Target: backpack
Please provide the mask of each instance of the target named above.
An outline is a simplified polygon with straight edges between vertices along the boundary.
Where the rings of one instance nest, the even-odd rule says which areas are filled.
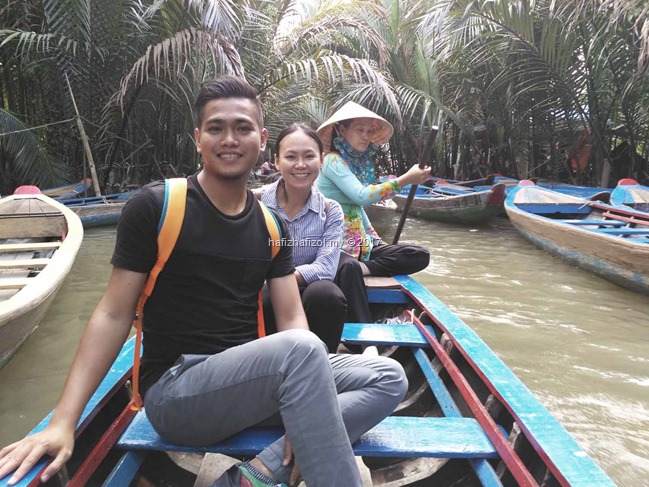
[[[132,377],[133,395],[133,409],[139,410],[142,406],[142,400],[139,393],[140,353],[142,339],[142,325],[144,305],[154,288],[156,280],[170,256],[176,244],[184,218],[186,205],[187,183],[187,178],[174,178],[165,180],[165,193],[161,217],[158,226],[158,254],[156,262],[150,272],[142,292],[136,308],[136,314],[133,324],[136,330],[136,336]],[[258,201],[264,214],[266,226],[271,238],[271,261],[278,254],[281,246],[281,228],[275,216],[264,204]],[[261,290],[258,297],[258,309],[257,316],[259,337],[265,336],[265,332]]]

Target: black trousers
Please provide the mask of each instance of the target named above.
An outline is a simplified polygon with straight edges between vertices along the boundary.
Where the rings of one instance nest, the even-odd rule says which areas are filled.
[[[423,247],[411,245],[395,245],[387,244],[372,248],[370,260],[365,263],[372,276],[387,277],[402,274],[411,274],[422,270],[428,266],[430,259],[429,251]],[[348,303],[346,321],[353,322],[368,323],[372,320],[361,268],[357,259],[341,251],[337,273],[334,281],[342,291]]]
[[[335,353],[340,340],[347,310],[347,301],[343,293],[333,281],[321,280],[300,287],[300,294],[310,330],[318,336],[326,345],[330,353]],[[269,335],[277,331],[276,322],[267,286],[263,288],[262,297],[266,334]]]

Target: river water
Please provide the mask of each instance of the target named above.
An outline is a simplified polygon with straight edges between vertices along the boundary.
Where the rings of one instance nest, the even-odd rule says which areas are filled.
[[[416,277],[474,329],[482,338],[539,398],[618,485],[635,487],[649,484],[649,297],[628,291],[591,274],[571,266],[539,250],[520,236],[505,218],[491,224],[472,228],[414,220],[406,223],[401,241],[425,245],[431,252],[431,264]],[[114,228],[87,231],[74,267],[41,325],[11,362],[0,373],[0,446],[16,440],[30,430],[56,403],[81,333],[107,282],[110,270],[109,262],[115,237]],[[377,226],[387,241],[395,226],[396,216]]]

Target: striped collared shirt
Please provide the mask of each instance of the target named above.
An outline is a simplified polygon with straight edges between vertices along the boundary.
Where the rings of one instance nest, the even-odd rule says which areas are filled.
[[[306,205],[291,220],[279,205],[277,199],[277,190],[280,184],[284,184],[282,178],[277,181],[263,188],[261,201],[269,207],[275,210],[288,224],[292,240],[281,243],[292,246],[294,262],[296,269],[308,284],[320,280],[333,280],[336,272],[340,254],[339,245],[342,233],[343,221],[343,214],[341,206],[335,201],[327,199],[313,187]],[[325,201],[328,201],[328,211],[325,211]]]

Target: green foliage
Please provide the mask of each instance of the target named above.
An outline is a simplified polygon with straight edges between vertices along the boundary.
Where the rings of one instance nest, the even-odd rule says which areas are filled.
[[[2,102],[3,133],[0,142],[4,155],[0,175],[5,186],[31,181],[54,185],[83,177],[83,151],[74,123],[56,123],[76,117],[64,76],[69,77],[103,185],[112,184],[110,191],[169,175],[194,173],[199,164],[193,141],[192,101],[205,81],[225,73],[243,76],[260,91],[271,141],[286,124],[300,120],[317,126],[347,100],[358,101],[391,121],[397,130],[382,161],[384,171],[400,173],[416,162],[434,164],[438,175],[472,177],[477,172],[497,171],[520,176],[565,176],[565,161],[586,129],[590,132],[591,157],[586,170],[573,177],[597,182],[608,157],[617,176],[648,177],[639,155],[649,158],[649,19],[645,0],[537,0],[519,3],[506,0],[372,0],[307,2],[295,0],[32,0],[6,3],[0,12],[0,95]],[[630,164],[612,158],[611,149],[624,140],[637,150]],[[32,132],[16,132],[7,121],[25,128],[46,126]],[[435,126],[441,127],[436,141],[433,136]]]

